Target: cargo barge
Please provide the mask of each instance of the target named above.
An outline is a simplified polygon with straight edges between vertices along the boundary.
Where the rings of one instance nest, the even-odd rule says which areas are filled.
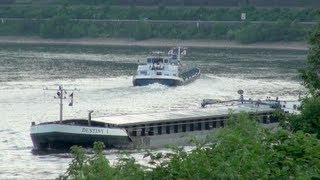
[[[65,149],[69,148],[73,145],[79,145],[85,147],[91,147],[95,141],[100,141],[104,143],[107,148],[132,148],[143,147],[147,148],[160,147],[167,145],[189,145],[192,138],[203,138],[205,135],[225,126],[227,120],[231,114],[237,114],[245,112],[258,118],[261,123],[268,125],[278,123],[278,120],[271,116],[276,110],[281,109],[287,112],[296,109],[298,105],[291,103],[290,107],[288,102],[273,100],[259,101],[245,100],[241,94],[240,99],[229,101],[219,101],[207,99],[203,101],[198,109],[183,111],[175,111],[112,116],[91,118],[92,110],[89,114],[88,119],[70,119],[36,124],[33,122],[31,128],[31,138],[35,149]]]

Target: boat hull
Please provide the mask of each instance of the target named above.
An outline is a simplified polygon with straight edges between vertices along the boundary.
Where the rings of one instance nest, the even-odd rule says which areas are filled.
[[[82,126],[62,125],[58,124],[46,124],[42,125],[38,125],[32,126],[30,135],[34,146],[34,149],[38,150],[51,149],[69,149],[72,145],[77,145],[85,147],[93,147],[93,143],[97,141],[103,142],[107,148],[120,148],[123,146],[127,146],[131,144],[131,141],[124,130],[120,129],[100,128],[96,127]]]
[[[181,80],[173,79],[168,79],[152,78],[141,78],[137,79],[134,79],[133,81],[133,85],[136,86],[146,86],[151,84],[155,84],[157,83],[162,85],[171,86],[177,86],[182,84],[182,81]]]
[[[136,86],[146,86],[148,85],[157,83],[162,85],[171,86],[178,86],[187,84],[197,79],[200,75],[201,74],[199,69],[195,68],[190,71],[183,73],[181,77],[177,79],[171,79],[163,77],[164,78],[159,77],[155,78],[147,77],[146,78],[142,77],[135,77],[133,80],[133,85]]]

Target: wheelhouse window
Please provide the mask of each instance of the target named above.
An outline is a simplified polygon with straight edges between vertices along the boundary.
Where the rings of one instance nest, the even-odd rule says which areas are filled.
[[[140,75],[147,75],[147,71],[140,71]]]
[[[163,70],[164,68],[164,63],[162,62],[164,62],[163,58],[156,58],[152,59],[153,66],[152,64],[152,70]]]

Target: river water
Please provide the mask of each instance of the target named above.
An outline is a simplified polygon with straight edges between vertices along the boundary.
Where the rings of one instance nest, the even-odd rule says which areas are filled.
[[[139,61],[143,62],[150,53],[157,50],[167,51],[167,48],[122,47],[98,46],[63,46],[25,45],[0,45],[0,179],[53,179],[65,171],[71,158],[69,153],[36,154],[32,153],[32,144],[29,133],[32,120],[36,123],[59,119],[59,101],[54,99],[55,91],[42,90],[45,88],[54,89],[60,84],[67,88],[72,89],[76,88],[81,90],[74,92],[74,107],[64,107],[64,117],[87,117],[88,110],[95,110],[93,117],[105,115],[156,112],[185,109],[196,109],[200,107],[201,100],[205,98],[225,99],[238,98],[237,91],[242,88],[245,92],[245,97],[257,98],[274,97],[278,96],[283,99],[296,99],[299,91],[305,91],[298,78],[297,69],[303,67],[306,57],[306,51],[270,50],[246,49],[218,49],[188,48],[188,54],[182,61],[198,65],[202,72],[202,76],[194,82],[185,86],[175,87],[167,87],[160,85],[152,85],[144,87],[132,87],[132,76],[135,72]],[[111,162],[117,158],[116,150],[107,150],[106,155]],[[143,154],[138,152],[131,152],[131,155],[142,161]]]

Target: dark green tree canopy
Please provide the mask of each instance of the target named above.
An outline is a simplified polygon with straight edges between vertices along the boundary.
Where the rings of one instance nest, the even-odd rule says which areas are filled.
[[[307,62],[307,66],[305,69],[301,70],[301,76],[304,82],[305,87],[309,89],[310,93],[314,96],[320,96],[320,21],[317,26],[314,30],[314,31],[310,33],[309,38],[310,49],[309,50]]]

